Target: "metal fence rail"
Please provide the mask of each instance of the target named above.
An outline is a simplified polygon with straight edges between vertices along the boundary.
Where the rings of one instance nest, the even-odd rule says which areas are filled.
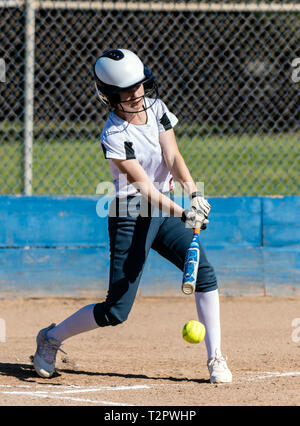
[[[175,129],[179,145],[195,180],[204,181],[207,195],[277,195],[300,194],[300,134],[299,130],[300,114],[299,92],[300,86],[300,2],[208,1],[204,2],[162,1],[0,1],[1,61],[5,63],[5,81],[0,80],[0,194],[94,194],[98,183],[110,179],[110,171],[99,147],[99,134],[108,112],[97,102],[93,82],[93,63],[104,49],[119,47],[128,48],[137,52],[158,77],[160,96],[181,121]]]

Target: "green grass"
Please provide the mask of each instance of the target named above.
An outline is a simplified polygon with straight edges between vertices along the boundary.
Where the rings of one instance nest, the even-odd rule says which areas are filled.
[[[200,136],[194,136],[199,129],[191,129],[189,137],[185,131],[178,132],[177,137],[178,144],[195,181],[204,181],[206,194],[212,196],[245,195],[300,195],[300,178],[299,135],[284,135]],[[104,159],[99,143],[99,132],[94,129],[72,127],[71,131],[55,132],[55,126],[48,125],[39,129],[35,139],[33,157],[33,194],[38,195],[54,194],[77,195],[94,195],[99,182],[111,179],[108,161]],[[17,125],[6,128],[4,124],[0,128],[0,156],[1,160],[0,181],[0,194],[23,194],[23,185],[22,181],[23,167],[22,155],[23,153],[21,128]]]
[[[244,135],[240,137],[207,137],[200,139],[195,137],[190,143],[185,137],[178,142],[186,162],[191,167],[193,179],[203,181],[205,185],[205,193],[214,196],[237,195],[300,195],[300,161],[299,136],[292,135],[252,136]]]

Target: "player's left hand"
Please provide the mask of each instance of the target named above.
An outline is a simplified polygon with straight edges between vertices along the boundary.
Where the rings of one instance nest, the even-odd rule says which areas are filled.
[[[191,198],[190,209],[195,211],[198,215],[203,215],[206,220],[211,209],[211,207],[207,200],[198,192],[195,192],[191,194]]]
[[[200,230],[205,230],[209,221],[205,219],[203,215],[198,215],[195,210],[195,209],[191,210],[185,210],[183,211],[181,219],[186,225],[189,228],[195,229],[196,228],[200,228]]]

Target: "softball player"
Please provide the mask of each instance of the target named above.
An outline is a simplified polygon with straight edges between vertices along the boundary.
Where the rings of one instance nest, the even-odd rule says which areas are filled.
[[[173,128],[178,121],[176,117],[158,97],[156,81],[152,73],[133,52],[123,49],[115,49],[104,52],[97,60],[94,67],[97,92],[101,100],[111,111],[101,135],[101,144],[105,157],[109,162],[115,188],[115,199],[111,204],[108,224],[110,243],[110,273],[108,294],[104,302],[87,305],[57,325],[53,324],[41,330],[37,337],[37,348],[34,358],[34,368],[41,377],[51,377],[55,370],[56,355],[63,341],[73,336],[99,327],[116,326],[126,320],[134,302],[146,259],[151,248],[183,270],[185,256],[193,235],[193,228],[200,226],[205,229],[210,208],[208,201],[197,191],[196,185],[178,149]],[[204,250],[200,243],[200,257],[195,296],[196,305],[199,319],[206,327],[205,341],[208,358],[207,364],[211,383],[232,382],[232,375],[221,352],[221,340],[218,287],[214,270],[208,261]],[[181,185],[191,198],[190,210],[185,210],[173,201],[172,192],[174,187],[173,178]]]

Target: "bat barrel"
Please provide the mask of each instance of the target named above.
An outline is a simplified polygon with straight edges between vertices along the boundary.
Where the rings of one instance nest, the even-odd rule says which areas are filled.
[[[199,261],[200,257],[199,240],[200,228],[194,229],[193,238],[189,248],[187,252],[183,271],[182,292],[187,295],[192,295],[195,291],[197,277]]]

